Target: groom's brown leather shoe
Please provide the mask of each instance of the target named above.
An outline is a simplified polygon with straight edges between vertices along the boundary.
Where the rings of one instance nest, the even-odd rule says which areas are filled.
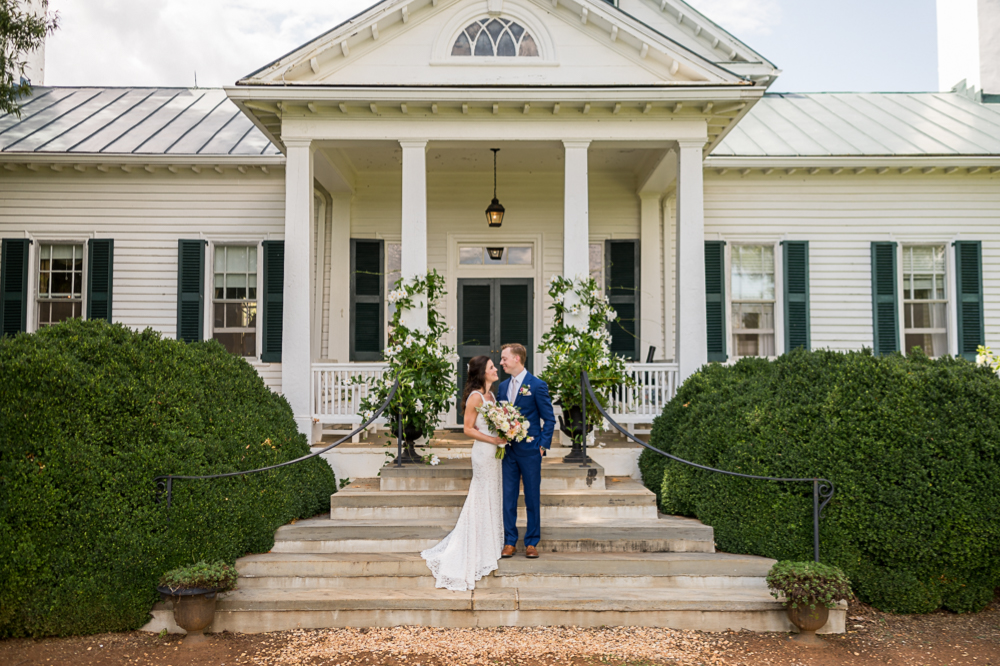
[[[535,546],[530,546],[526,546],[526,557],[531,559],[538,558],[539,554]]]
[[[511,545],[505,545],[501,552],[501,558],[508,558],[512,557],[515,553],[515,547]]]

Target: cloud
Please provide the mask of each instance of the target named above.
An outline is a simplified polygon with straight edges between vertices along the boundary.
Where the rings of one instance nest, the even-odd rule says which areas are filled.
[[[781,22],[781,5],[779,0],[687,0],[690,4],[703,14],[740,39],[750,37],[770,34],[773,28]]]
[[[293,3],[277,3],[261,0],[51,0],[50,9],[60,12],[61,27],[46,45],[46,83],[50,85],[139,85],[182,86],[193,85],[196,71],[199,86],[230,85],[241,77],[281,56],[370,6],[373,0],[297,0]]]

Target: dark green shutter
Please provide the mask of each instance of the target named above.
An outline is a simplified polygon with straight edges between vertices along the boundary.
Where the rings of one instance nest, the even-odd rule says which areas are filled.
[[[977,348],[985,343],[984,314],[982,280],[982,250],[980,241],[954,241],[956,262],[958,353],[967,360],[974,361],[977,354]]]
[[[284,270],[284,241],[262,241],[261,308],[261,322],[262,344],[261,362],[280,363],[282,359]]]
[[[382,240],[360,240],[352,239],[351,242],[350,361],[382,361],[384,331],[384,246]]]
[[[204,293],[205,253],[207,240],[188,240],[180,239],[178,243],[178,287],[177,310],[177,339],[187,342],[201,341],[203,337],[204,307]]]
[[[0,337],[26,331],[29,248],[31,241],[27,239],[3,239],[0,243]]]
[[[640,274],[640,249],[638,240],[609,240],[605,242],[606,285],[609,301],[618,316],[618,320],[608,325],[611,334],[610,351],[629,360],[638,360],[640,356],[639,304]]]
[[[724,251],[725,241],[706,241],[704,249],[705,257],[706,315],[707,357],[709,362],[725,362],[727,358],[725,298],[725,258]]]
[[[86,319],[103,319],[111,323],[112,319],[114,244],[113,239],[90,239],[88,243],[87,305],[86,312]]]
[[[896,242],[872,242],[871,247],[872,279],[873,324],[874,339],[873,350],[876,355],[890,354],[899,351],[899,315],[897,285]]]
[[[810,329],[809,278],[809,250],[807,241],[783,241],[784,313],[785,352],[791,351],[800,347],[809,350],[811,342]]]

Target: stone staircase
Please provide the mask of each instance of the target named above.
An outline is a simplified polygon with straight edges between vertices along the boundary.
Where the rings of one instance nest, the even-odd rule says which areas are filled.
[[[769,595],[764,580],[773,560],[715,552],[712,528],[692,519],[658,515],[654,495],[631,477],[606,477],[599,464],[586,468],[546,458],[541,475],[542,535],[539,560],[526,560],[521,543],[515,558],[501,560],[499,569],[481,580],[473,592],[439,590],[418,552],[443,539],[458,519],[471,478],[471,464],[466,457],[432,466],[384,467],[379,478],[357,480],[332,497],[331,517],[305,520],[278,528],[272,552],[238,559],[239,587],[220,598],[211,631],[257,632],[301,628],[419,625],[457,627],[492,626],[651,626],[706,630],[792,631],[782,606]],[[833,610],[824,632],[844,632],[844,607]],[[523,535],[523,498],[519,515]]]

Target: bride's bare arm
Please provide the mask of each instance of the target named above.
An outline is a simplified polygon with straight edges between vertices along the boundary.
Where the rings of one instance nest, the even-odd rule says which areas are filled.
[[[498,446],[504,442],[501,439],[482,432],[475,428],[475,424],[478,413],[476,409],[483,404],[483,399],[481,395],[473,393],[467,403],[464,414],[464,431],[465,435],[477,440],[490,444]]]

